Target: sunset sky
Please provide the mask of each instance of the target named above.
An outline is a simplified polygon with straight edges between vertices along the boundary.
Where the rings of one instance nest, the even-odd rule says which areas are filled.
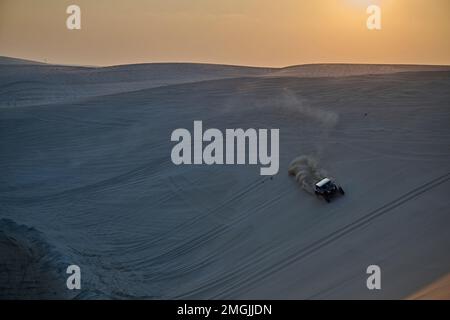
[[[283,66],[308,63],[391,63],[414,64],[450,64],[450,0],[230,0],[38,0],[0,0],[0,55],[17,57],[54,63],[88,65],[105,65],[150,62],[198,62],[261,66]],[[369,31],[366,27],[366,9],[369,4],[380,4],[382,11],[382,31]],[[66,7],[71,4],[80,5],[82,13],[82,30],[71,30],[66,29]]]

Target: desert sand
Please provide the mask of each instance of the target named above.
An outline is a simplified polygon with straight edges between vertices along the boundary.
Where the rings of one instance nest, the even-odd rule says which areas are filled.
[[[99,68],[49,65],[7,58],[0,58],[0,255],[8,257],[1,262],[0,293],[1,298],[163,298],[366,299],[402,299],[408,297],[450,271],[450,197],[450,68],[435,66],[335,65],[310,65],[278,69],[196,64],[147,64]],[[202,120],[205,126],[216,128],[280,128],[280,172],[272,178],[260,176],[255,166],[175,166],[170,159],[170,135],[173,129],[191,127],[194,120]],[[288,173],[289,162],[300,156],[309,157],[345,188],[347,194],[328,204],[303,189]],[[67,291],[65,266],[78,264],[82,271],[82,291]],[[372,292],[366,288],[366,267],[373,264],[380,265],[382,272],[382,290]]]

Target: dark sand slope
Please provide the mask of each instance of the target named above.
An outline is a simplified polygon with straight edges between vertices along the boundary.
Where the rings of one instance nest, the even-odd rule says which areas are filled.
[[[88,96],[61,95],[60,102],[50,102],[45,92],[40,99],[46,104],[11,106],[9,93],[0,93],[0,217],[16,225],[12,242],[2,219],[1,253],[9,255],[0,268],[16,269],[1,278],[0,287],[12,295],[43,297],[65,294],[58,289],[66,284],[65,264],[78,264],[82,269],[82,290],[78,297],[213,298],[406,298],[450,271],[450,223],[448,190],[450,186],[450,72],[443,70],[375,74],[371,66],[369,74],[345,77],[307,78],[291,75],[267,76],[267,70],[260,75],[237,71],[238,77],[223,76],[211,65],[215,78],[200,81],[147,87],[131,75],[140,66],[120,66],[125,78],[107,77],[110,68],[95,70],[95,78],[78,77],[77,84],[68,81],[59,85],[69,92],[77,87],[96,86]],[[259,176],[259,168],[250,166],[174,166],[170,160],[170,134],[176,127],[192,128],[193,120],[203,120],[204,127],[229,128],[280,128],[280,173],[272,179]],[[286,172],[290,161],[299,155],[312,155],[347,191],[346,196],[327,204],[304,191]],[[18,267],[29,250],[49,263],[34,266],[43,276],[27,286],[32,291],[16,290],[24,275]],[[21,64],[17,73],[8,65],[9,77],[0,77],[2,89],[20,82],[17,97],[28,94],[26,66]],[[366,290],[366,267],[377,263],[382,269],[382,291],[374,292]],[[174,79],[196,77],[169,65],[164,66]],[[49,79],[63,79],[68,75],[54,66],[46,66]],[[116,83],[118,91],[110,95],[110,83]],[[55,84],[50,81],[44,85],[50,92]],[[148,76],[156,80],[159,75],[148,71]],[[13,246],[22,248],[15,256]],[[37,72],[31,64],[30,74]],[[39,246],[34,240],[39,233]],[[143,86],[132,87],[136,81]]]
[[[61,299],[70,297],[65,286],[64,278],[61,271],[64,271],[64,265],[60,260],[58,253],[46,242],[41,234],[32,228],[17,225],[13,221],[5,219],[0,219],[0,250],[1,254],[0,273],[0,299],[34,299],[38,298],[53,299]]]

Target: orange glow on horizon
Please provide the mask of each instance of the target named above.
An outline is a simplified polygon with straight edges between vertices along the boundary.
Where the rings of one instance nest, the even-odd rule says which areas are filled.
[[[66,7],[74,1],[32,0],[0,0],[0,55],[19,57],[55,63],[93,65],[105,65],[148,62],[196,62],[262,66],[283,66],[308,63],[381,63],[404,64],[450,64],[450,21],[447,16],[450,11],[450,1],[446,0],[311,0],[233,0],[219,1],[197,0],[132,0],[128,1],[108,0],[81,0],[75,1],[82,9],[82,30],[70,31],[65,28]],[[369,31],[366,27],[366,8],[368,3],[378,3],[382,9],[382,31]]]

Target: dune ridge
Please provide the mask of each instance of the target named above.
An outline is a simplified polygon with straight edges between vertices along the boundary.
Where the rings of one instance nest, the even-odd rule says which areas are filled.
[[[449,270],[448,244],[450,240],[447,190],[450,182],[449,71],[422,71],[330,77],[277,76],[277,71],[224,66],[140,65],[104,68],[17,64],[0,66],[0,215],[3,234],[1,252],[9,257],[6,265],[17,271],[0,280],[8,295],[21,297],[116,298],[196,298],[377,299],[404,298]],[[280,173],[271,179],[259,175],[257,168],[249,166],[174,166],[170,159],[170,133],[177,128],[186,128],[199,119],[210,128],[280,128]],[[306,192],[286,173],[292,160],[301,155],[310,155],[320,163],[316,168],[332,174],[347,194],[328,204]],[[57,289],[66,286],[64,268],[69,264],[78,264],[82,271],[82,291],[72,293]],[[365,286],[367,265],[379,264],[383,273],[382,292],[371,292]],[[23,282],[33,290],[28,294],[17,290],[22,276],[30,276],[22,266],[30,261],[41,275],[36,283]],[[323,70],[307,71],[323,75]],[[433,261],[431,269],[423,261]],[[21,248],[16,255],[14,242]]]

